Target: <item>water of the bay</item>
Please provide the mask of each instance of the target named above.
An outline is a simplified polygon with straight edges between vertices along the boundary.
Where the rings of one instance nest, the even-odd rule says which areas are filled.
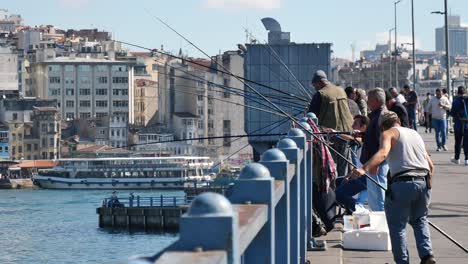
[[[98,217],[95,209],[100,206],[103,198],[110,196],[111,191],[67,191],[32,189],[22,190],[0,190],[0,264],[11,264],[35,263],[44,264],[87,263],[125,263],[129,256],[138,255],[153,255],[177,239],[177,234],[154,234],[119,232],[112,232],[98,228]],[[170,195],[182,195],[182,192],[134,191],[135,195],[147,196]],[[128,196],[128,191],[121,191],[118,196]]]

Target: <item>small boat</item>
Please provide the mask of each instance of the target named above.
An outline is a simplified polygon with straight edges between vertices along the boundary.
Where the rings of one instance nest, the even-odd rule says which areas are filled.
[[[182,189],[196,182],[202,185],[207,182],[211,181],[211,177],[205,172],[214,165],[209,157],[183,156],[176,156],[174,157],[126,157],[104,158],[80,158],[58,159],[56,166],[51,169],[39,169],[32,177],[34,184],[42,188],[49,189],[110,189],[114,190],[121,189]]]

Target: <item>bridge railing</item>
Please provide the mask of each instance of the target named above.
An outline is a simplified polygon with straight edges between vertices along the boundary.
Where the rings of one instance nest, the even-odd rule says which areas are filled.
[[[203,193],[196,197],[192,202],[187,212],[180,218],[180,236],[178,240],[155,256],[130,260],[130,263],[155,263],[159,264],[174,263],[226,263],[230,264],[247,263],[272,263],[289,264],[306,263],[306,252],[308,246],[314,246],[312,235],[312,149],[310,145],[310,135],[297,128],[292,128],[286,137],[279,141],[276,148],[264,152],[259,163],[252,163],[244,167],[229,193],[228,197],[213,193]],[[301,123],[306,129],[311,129],[304,118]],[[307,117],[315,120],[315,115],[309,113]]]

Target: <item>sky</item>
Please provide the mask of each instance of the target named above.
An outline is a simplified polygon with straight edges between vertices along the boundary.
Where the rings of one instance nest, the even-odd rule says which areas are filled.
[[[180,37],[157,21],[156,17],[161,18],[187,38],[209,54],[214,55],[221,51],[237,49],[237,44],[246,42],[245,28],[261,43],[267,41],[267,33],[259,19],[266,17],[272,17],[280,23],[283,31],[291,33],[291,41],[298,43],[319,43],[328,42],[332,43],[333,57],[351,59],[351,44],[356,46],[356,59],[360,50],[373,49],[376,43],[387,43],[389,30],[394,27],[394,0],[223,0],[136,0],[132,1],[116,0],[1,0],[0,9],[8,9],[10,13],[22,15],[25,24],[33,26],[49,24],[64,29],[97,28],[112,32],[115,39],[137,44],[150,48],[160,48],[162,44],[165,50],[177,52],[181,49],[189,56],[204,56]],[[442,26],[444,22],[442,15],[433,15],[430,11],[443,11],[444,0],[414,0],[415,10],[415,30],[416,48],[426,50],[435,50],[435,28]],[[411,42],[411,0],[403,0],[397,6],[398,24],[398,43]],[[461,16],[462,22],[468,26],[468,0],[449,0],[449,14]]]

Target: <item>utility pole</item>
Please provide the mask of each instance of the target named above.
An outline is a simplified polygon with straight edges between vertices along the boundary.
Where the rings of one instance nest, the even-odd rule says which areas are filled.
[[[416,90],[416,63],[415,44],[415,32],[414,13],[414,0],[411,0],[411,4],[412,20],[412,50],[413,56],[412,57],[413,65],[413,90],[417,93],[418,93]]]
[[[393,28],[389,30],[389,63],[389,88],[391,88],[393,86],[392,81],[392,56],[392,45],[391,32],[396,29],[394,28]]]
[[[446,76],[446,83],[448,94],[451,101],[452,99],[452,90],[450,84],[450,62],[449,43],[449,32],[448,13],[448,0],[444,0],[444,4],[445,26],[445,38],[446,58],[446,71],[447,69]]]
[[[399,84],[398,83],[398,53],[397,30],[397,4],[401,2],[403,0],[399,0],[394,2],[394,8],[395,26],[395,48],[395,85],[396,83],[395,87],[398,91]]]

